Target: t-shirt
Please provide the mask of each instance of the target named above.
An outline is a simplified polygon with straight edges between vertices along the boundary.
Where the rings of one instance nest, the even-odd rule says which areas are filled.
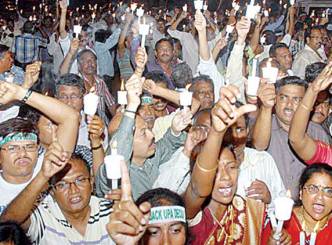
[[[0,214],[1,214],[12,200],[26,187],[37,174],[40,171],[44,157],[44,152],[41,152],[37,160],[36,166],[35,166],[32,178],[27,182],[22,184],[13,184],[6,181],[2,176],[2,170],[0,170]]]
[[[108,245],[115,244],[110,237],[106,229],[106,226],[109,221],[109,216],[112,210],[111,208],[111,204],[108,200],[99,198],[92,196],[90,200],[90,204],[91,211],[84,237],[67,221],[57,203],[54,199],[43,200],[30,216],[31,223],[28,232],[30,238],[34,244],[46,245],[89,244]]]

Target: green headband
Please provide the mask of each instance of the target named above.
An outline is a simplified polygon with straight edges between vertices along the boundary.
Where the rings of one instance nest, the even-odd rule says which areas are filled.
[[[7,135],[4,137],[0,137],[0,147],[1,147],[6,144],[12,141],[33,141],[37,142],[38,137],[37,136],[35,133],[25,133],[19,132],[21,133],[11,133]]]
[[[183,222],[185,223],[186,221],[185,208],[181,206],[158,206],[160,207],[155,207],[151,208],[150,215],[149,224],[164,223],[172,222],[176,221]]]

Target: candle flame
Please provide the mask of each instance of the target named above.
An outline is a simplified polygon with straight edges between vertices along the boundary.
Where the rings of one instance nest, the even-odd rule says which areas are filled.
[[[186,90],[190,90],[188,89],[192,86],[191,85],[190,83],[186,85],[185,88]]]
[[[111,147],[112,151],[117,149],[117,141],[116,140],[112,142]]]
[[[289,198],[291,198],[291,191],[288,189],[286,193],[286,196]]]
[[[95,93],[96,91],[96,90],[95,86],[92,86],[89,91],[91,93]]]
[[[125,85],[124,79],[121,79],[121,83],[120,90],[123,91],[125,90],[125,86],[124,83]]]

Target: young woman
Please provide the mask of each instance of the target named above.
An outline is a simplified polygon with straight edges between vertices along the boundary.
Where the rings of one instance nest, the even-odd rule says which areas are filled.
[[[300,190],[299,205],[294,207],[291,218],[290,220],[284,223],[284,230],[291,236],[292,244],[296,244],[303,245],[307,244],[314,245],[322,245],[331,244],[332,230],[332,223],[331,219],[332,207],[332,167],[325,164],[314,164],[307,167],[303,172],[300,178],[299,185]],[[273,232],[271,232],[271,227],[269,223],[268,225],[264,230],[262,238],[262,244],[267,244],[268,240],[273,243]]]

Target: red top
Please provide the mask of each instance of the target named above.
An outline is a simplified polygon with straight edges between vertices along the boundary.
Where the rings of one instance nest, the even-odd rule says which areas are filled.
[[[318,141],[316,141],[316,151],[313,157],[313,158],[308,161],[305,162],[310,165],[316,163],[325,163],[331,166],[332,166],[332,149],[331,145]]]
[[[284,223],[284,227],[283,228],[290,234],[292,241],[292,245],[298,245],[300,242],[300,233],[302,230],[301,225],[294,212],[292,212],[292,215],[290,220]],[[315,245],[332,245],[332,223],[331,218],[328,223],[324,228],[324,229],[318,232]],[[271,233],[271,223],[268,223],[266,227],[264,228],[262,238],[262,243],[260,244],[268,244],[268,240]],[[309,244],[310,238],[310,233],[306,238],[306,243],[304,244]]]

